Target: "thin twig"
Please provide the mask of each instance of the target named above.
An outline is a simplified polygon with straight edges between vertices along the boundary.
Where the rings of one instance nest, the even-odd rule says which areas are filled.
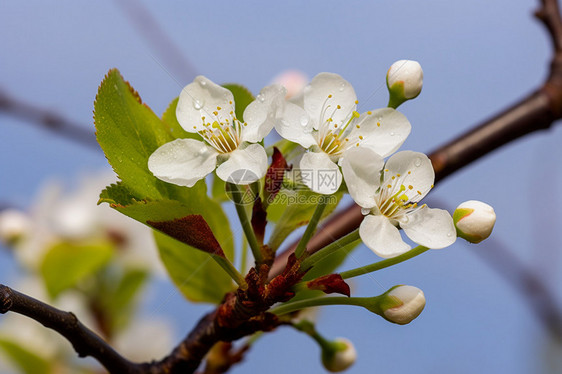
[[[126,374],[141,373],[139,365],[132,363],[121,356],[101,338],[82,324],[73,313],[61,311],[49,305],[14,290],[4,285],[0,285],[0,313],[13,312],[24,315],[42,324],[46,327],[54,330],[63,336],[72,344],[74,349],[80,357],[84,357],[91,356],[98,360],[106,369],[112,373],[121,373]]]
[[[68,119],[54,111],[42,108],[15,98],[0,88],[0,110],[12,116],[19,118],[36,125],[42,128],[96,150],[100,150],[93,131],[87,130],[87,126],[79,124]]]
[[[556,303],[556,297],[538,276],[527,266],[512,253],[500,242],[490,238],[485,245],[481,245],[476,248],[471,248],[471,252],[478,256],[499,274],[506,278],[508,284],[516,290],[529,302],[528,304],[536,314],[539,320],[548,332],[561,341],[562,341],[562,311]]]
[[[159,24],[145,6],[140,1],[126,0],[115,0],[136,29],[148,43],[150,48],[156,52],[157,56],[162,59],[163,65],[153,56],[154,60],[181,86],[193,80],[196,75],[196,70],[193,65],[170,38],[161,28]]]

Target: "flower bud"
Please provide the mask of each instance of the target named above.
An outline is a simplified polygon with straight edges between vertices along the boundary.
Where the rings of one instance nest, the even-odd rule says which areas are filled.
[[[390,96],[389,101],[389,107],[396,108],[404,102],[416,97],[420,94],[423,84],[423,71],[420,65],[417,61],[407,60],[399,60],[392,64],[387,73],[386,81]]]
[[[493,229],[496,219],[496,215],[493,208],[489,205],[479,201],[471,200],[463,203],[458,206],[453,215],[453,219],[457,230],[457,235],[472,243],[478,243],[489,237]]]
[[[327,370],[331,372],[340,372],[345,370],[351,366],[355,362],[357,355],[356,351],[352,343],[348,339],[342,338],[336,338],[333,342],[329,342],[327,346],[322,349],[322,363]]]
[[[29,219],[26,214],[18,210],[12,209],[8,209],[0,212],[0,240],[10,245],[14,244],[28,233],[30,224]]]
[[[298,70],[288,70],[283,72],[277,76],[273,79],[272,83],[276,84],[280,84],[285,87],[287,91],[286,96],[287,99],[294,97],[300,94],[303,90],[305,86],[309,81],[308,76],[302,72]]]
[[[425,307],[425,297],[423,291],[416,287],[405,285],[400,285],[393,288],[384,294],[387,298],[380,305],[382,312],[381,316],[391,322],[402,325],[409,323],[419,316]]]

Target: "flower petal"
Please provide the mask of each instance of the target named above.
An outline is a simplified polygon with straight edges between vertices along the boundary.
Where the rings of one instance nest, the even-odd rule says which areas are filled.
[[[406,117],[401,113],[391,108],[378,109],[372,112],[363,113],[355,123],[360,124],[359,128],[355,127],[350,136],[355,138],[362,135],[361,146],[370,148],[383,157],[387,157],[398,149],[405,141],[411,131],[411,125]]]
[[[280,115],[284,106],[286,90],[282,85],[271,85],[262,89],[254,101],[247,106],[244,112],[243,117],[245,124],[242,128],[241,141],[245,141],[253,143],[259,142],[267,136],[274,126],[277,119]]]
[[[356,107],[357,96],[351,84],[337,74],[331,73],[321,73],[316,76],[304,90],[304,108],[313,120],[315,128],[316,129],[329,118],[333,120],[331,123],[339,125],[351,116]]]
[[[456,231],[452,217],[446,210],[438,209],[432,209],[425,206],[407,216],[407,221],[399,224],[409,238],[416,243],[432,249],[437,249],[444,248],[454,243],[456,239]]]
[[[384,164],[383,158],[370,149],[362,147],[353,147],[345,151],[340,161],[342,168],[343,176],[350,194],[354,201],[363,208],[373,208],[376,204],[375,197],[377,189],[380,185],[380,174]]]
[[[380,215],[370,215],[365,216],[360,226],[359,233],[364,244],[380,257],[387,258],[394,257],[406,252],[411,248],[409,245],[402,240],[399,230],[384,216]]]
[[[313,124],[305,110],[294,104],[287,102],[283,111],[282,119],[275,124],[275,128],[280,136],[288,140],[299,144],[305,148],[309,148],[313,145],[317,144],[316,140],[312,134],[313,130]]]
[[[422,199],[429,191],[433,186],[435,175],[431,162],[425,154],[411,151],[403,151],[395,154],[390,157],[385,165],[384,180],[388,181],[394,176],[398,177],[398,181],[406,187],[405,193],[411,201],[416,202]]]
[[[341,185],[342,179],[342,175],[337,165],[333,162],[331,160],[329,156],[323,152],[308,152],[303,155],[299,165],[302,178],[301,182],[310,188],[314,192],[327,195],[335,193]]]
[[[178,121],[184,130],[188,132],[197,132],[205,129],[204,123],[223,122],[227,119],[230,121],[232,117],[231,112],[234,113],[234,98],[231,91],[216,84],[210,80],[202,76],[197,76],[194,81],[185,87],[180,94],[176,110],[176,116]],[[204,122],[201,117],[205,117]]]
[[[202,179],[215,169],[218,152],[204,143],[194,139],[177,139],[160,147],[148,158],[148,169],[158,178],[166,182],[188,187],[192,187],[198,180]]]
[[[263,146],[259,144],[251,144],[243,149],[239,148],[229,154],[229,158],[219,166],[216,171],[217,175],[223,180],[231,183],[245,185],[255,182],[264,176],[267,170],[267,155]]]

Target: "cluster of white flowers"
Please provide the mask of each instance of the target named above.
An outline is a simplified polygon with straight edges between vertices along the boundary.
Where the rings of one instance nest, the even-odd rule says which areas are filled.
[[[244,184],[255,182],[265,175],[268,163],[263,140],[273,128],[285,139],[298,144],[304,149],[298,163],[298,170],[307,171],[312,177],[300,181],[314,192],[327,195],[337,192],[344,181],[351,196],[362,209],[365,217],[360,227],[360,235],[364,243],[380,257],[395,257],[412,248],[402,240],[399,228],[415,243],[433,249],[444,248],[455,242],[457,235],[453,219],[447,211],[418,204],[433,186],[435,174],[431,163],[425,154],[409,151],[396,152],[410,134],[411,126],[407,118],[395,109],[400,103],[418,96],[422,88],[423,74],[420,64],[414,61],[400,60],[393,64],[386,76],[391,97],[388,107],[359,113],[357,96],[351,84],[335,73],[320,73],[298,94],[287,100],[285,88],[277,84],[265,87],[245,110],[243,120],[236,117],[234,99],[231,92],[200,75],[181,92],[176,112],[179,123],[186,131],[199,134],[202,140],[179,139],[162,146],[150,156],[148,167],[155,176],[167,182],[190,187],[216,169],[218,177],[231,183]],[[330,183],[322,183],[322,175],[331,174]]]
[[[153,274],[164,275],[165,271],[158,257],[158,253],[152,237],[151,230],[143,225],[134,221],[105,205],[96,205],[101,190],[106,186],[115,182],[115,177],[110,173],[103,172],[86,176],[81,180],[77,189],[71,192],[66,192],[59,182],[48,182],[39,193],[29,212],[12,209],[0,211],[0,240],[12,246],[19,263],[29,270],[37,271],[46,252],[56,243],[62,241],[86,241],[93,238],[103,238],[115,242],[120,250],[115,258],[122,266],[144,269]]]
[[[87,326],[101,335],[87,293],[71,288],[50,301],[41,273],[41,264],[48,251],[58,242],[65,241],[89,243],[93,238],[102,238],[115,243],[117,250],[111,260],[120,269],[139,269],[154,275],[164,276],[165,270],[159,259],[150,229],[136,222],[105,205],[96,206],[100,191],[115,180],[113,174],[104,172],[90,175],[81,180],[77,189],[66,193],[59,183],[51,182],[43,187],[28,212],[15,209],[7,209],[0,212],[0,242],[12,248],[18,264],[28,271],[17,279],[11,281],[19,291],[40,300],[46,300],[59,309],[72,311]],[[25,348],[65,372],[75,372],[67,365],[72,363],[75,353],[65,339],[34,321],[15,314],[8,314],[0,325],[0,339]],[[112,338],[116,346],[129,357],[138,359],[159,358],[173,347],[173,326],[156,319],[147,320],[134,318],[126,329],[119,329]],[[0,372],[11,371],[3,370],[4,365],[11,367],[5,360],[4,352],[0,351]]]

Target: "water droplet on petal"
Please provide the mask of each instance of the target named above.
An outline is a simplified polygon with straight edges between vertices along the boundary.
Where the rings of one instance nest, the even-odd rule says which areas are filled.
[[[452,232],[448,232],[450,233],[447,233],[447,237],[451,237],[452,236]]]
[[[303,115],[300,119],[300,122],[301,126],[306,127],[308,125],[309,121],[308,117]]]
[[[262,94],[258,94],[256,97],[256,98],[258,101],[263,103],[265,100],[265,96]]]
[[[388,135],[393,136],[396,134],[394,132],[389,132],[391,133]]]
[[[370,213],[370,209],[365,208],[361,208],[361,213],[364,215],[366,215]]]
[[[198,83],[200,83],[200,85],[204,87],[205,85],[206,87],[207,82],[203,80],[202,80]]]
[[[345,90],[346,85],[345,83],[341,83],[339,89],[340,92],[343,92],[344,88]]]
[[[421,165],[421,160],[420,158],[416,158],[414,162],[414,164],[417,168],[418,167]]]
[[[192,101],[193,107],[197,110],[201,110],[204,105],[204,101],[196,99],[193,99]]]

